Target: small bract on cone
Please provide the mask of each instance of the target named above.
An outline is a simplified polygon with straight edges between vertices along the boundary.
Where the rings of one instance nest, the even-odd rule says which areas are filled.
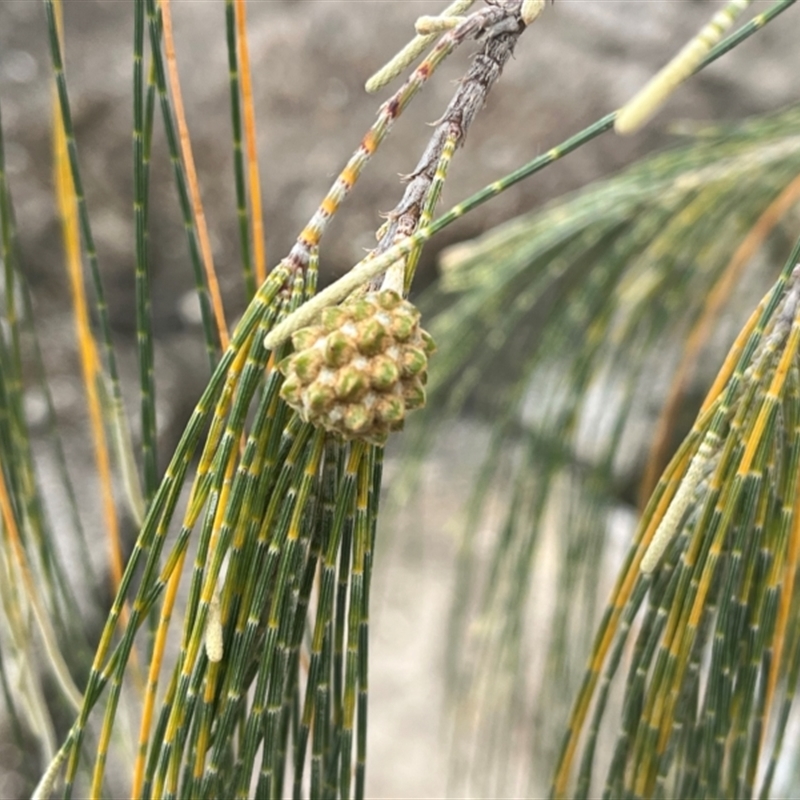
[[[303,419],[349,439],[361,439],[374,444],[384,444],[390,432],[402,429],[407,413],[424,406],[428,356],[436,349],[432,339],[419,325],[420,311],[393,290],[384,289],[324,310],[319,324],[302,329],[293,335],[294,354],[283,360],[279,366],[286,378],[281,390],[281,397],[300,413]]]

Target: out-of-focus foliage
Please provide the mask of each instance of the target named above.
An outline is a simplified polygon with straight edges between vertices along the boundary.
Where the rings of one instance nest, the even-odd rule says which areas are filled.
[[[621,174],[445,253],[440,285],[423,299],[422,308],[435,315],[430,327],[440,345],[429,379],[431,413],[414,424],[407,454],[409,483],[441,420],[465,412],[490,423],[492,434],[480,476],[467,506],[447,653],[457,730],[474,730],[474,753],[459,762],[459,779],[497,791],[508,790],[508,764],[525,760],[519,753],[537,753],[528,768],[535,790],[541,791],[590,648],[591,634],[618,563],[620,544],[631,532],[620,488],[645,479],[645,500],[674,444],[682,403],[697,404],[690,375],[698,367],[695,384],[710,381],[721,357],[717,322],[732,336],[731,321],[750,311],[786,256],[797,199],[800,195],[800,110],[791,108],[780,114],[734,126],[700,131],[680,147],[646,160]],[[767,472],[763,483],[777,496],[788,477]],[[783,469],[794,468],[788,455],[780,461]],[[653,412],[671,398],[661,418]],[[760,294],[743,297],[742,286]],[[759,273],[745,269],[755,259]]]

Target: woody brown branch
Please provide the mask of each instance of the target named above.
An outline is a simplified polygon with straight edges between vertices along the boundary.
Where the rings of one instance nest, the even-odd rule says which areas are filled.
[[[417,229],[425,200],[430,190],[445,143],[449,137],[455,138],[457,148],[464,143],[469,128],[485,104],[488,95],[507,62],[512,56],[519,37],[526,27],[520,16],[521,1],[496,3],[474,13],[445,35],[459,44],[471,37],[483,42],[483,49],[475,55],[468,71],[460,81],[457,89],[442,117],[438,120],[432,135],[416,167],[404,179],[408,184],[402,198],[396,207],[385,215],[387,221],[378,232],[379,242],[372,254],[379,255]],[[377,276],[370,284],[371,289],[380,286],[382,276]]]

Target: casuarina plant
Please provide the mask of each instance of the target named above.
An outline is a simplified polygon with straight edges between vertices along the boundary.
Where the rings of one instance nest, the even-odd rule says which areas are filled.
[[[542,0],[459,0],[418,19],[416,38],[366,83],[371,92],[400,81],[284,258],[267,267],[247,24],[245,0],[220,3],[227,47],[237,226],[246,309],[234,325],[226,317],[181,90],[170,0],[133,0],[132,96],[134,268],[139,410],[135,437],[120,370],[82,167],[85,163],[65,61],[64,3],[42,0],[42,22],[51,54],[54,185],[103,517],[100,531],[84,526],[42,359],[36,319],[0,133],[0,206],[4,316],[0,336],[1,688],[11,741],[35,763],[35,797],[367,797],[369,702],[370,597],[376,551],[401,492],[413,492],[443,419],[475,414],[491,421],[491,437],[465,513],[446,648],[450,719],[474,737],[472,750],[453,749],[453,792],[508,792],[512,750],[524,741],[522,795],[549,788],[552,797],[768,797],[796,784],[793,702],[800,666],[796,575],[800,553],[800,243],[786,245],[800,189],[798,109],[713,128],[445,254],[440,280],[410,300],[423,246],[450,224],[600,136],[631,136],[643,127],[679,85],[782,16],[794,0],[777,0],[742,22],[749,0],[731,0],[631,101],[440,215],[438,206],[449,171],[469,161],[469,132],[517,48],[541,35],[552,8]],[[156,125],[163,128],[196,294],[210,376],[164,469],[160,469],[150,233]],[[324,233],[400,115],[457,48],[471,48],[471,57],[366,256],[330,286],[318,288]],[[687,397],[690,371],[767,237],[776,252],[772,289],[747,304],[752,311],[695,408]],[[608,514],[618,487],[618,455],[657,378],[670,386],[663,412],[647,427],[648,459],[636,469],[640,504],[624,557],[613,560]],[[69,520],[52,520],[24,400],[33,383],[43,394]],[[75,581],[57,543],[63,527],[73,528],[94,602],[107,616],[99,633],[84,627]],[[404,440],[392,496],[382,497],[385,446]],[[113,598],[90,566],[99,546],[107,546]],[[552,601],[540,628],[530,614],[546,587]],[[486,542],[477,541],[491,505],[502,508]],[[126,553],[122,516],[134,519],[136,534]],[[537,647],[544,658],[532,681],[527,661]],[[680,432],[680,411],[688,408],[695,421]],[[602,617],[593,612],[611,589]]]

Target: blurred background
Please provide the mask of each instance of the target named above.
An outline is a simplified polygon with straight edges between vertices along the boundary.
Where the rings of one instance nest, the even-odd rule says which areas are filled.
[[[364,81],[413,35],[413,20],[446,4],[412,0],[252,0],[248,12],[269,264],[274,265],[286,252],[396,85],[371,96],[363,92]],[[441,717],[443,636],[450,595],[457,526],[454,516],[478,464],[485,435],[479,419],[453,426],[427,465],[421,493],[403,513],[403,522],[379,541],[372,611],[369,797],[447,797],[446,764],[449,743]],[[700,28],[720,4],[699,0],[557,0],[524,36],[452,166],[442,206],[444,210],[622,104]],[[10,189],[14,197],[24,270],[32,290],[44,354],[68,448],[89,529],[100,522],[69,299],[53,191],[50,115],[53,89],[42,5],[28,0],[0,2],[0,103]],[[132,4],[108,0],[64,0],[66,64],[84,182],[136,439],[137,379],[134,302],[131,126]],[[426,248],[415,292],[436,280],[440,251],[620,168],[672,141],[674,125],[738,119],[796,101],[800,60],[792,11],[683,87],[653,124],[633,139],[604,136],[452,226]],[[178,61],[202,195],[229,321],[244,309],[236,223],[223,3],[219,0],[177,0],[173,6]],[[208,377],[190,266],[160,123],[152,172],[150,253],[153,272],[156,369],[162,456],[172,449]],[[398,175],[411,171],[476,46],[469,42],[448,60],[399,121],[336,219],[320,250],[323,282],[342,274],[374,244],[380,210],[391,210],[403,191]],[[6,763],[0,745],[0,797],[17,796],[16,763]],[[27,410],[32,425],[44,418],[43,399],[31,392]],[[43,450],[40,461],[43,483],[52,469]]]

